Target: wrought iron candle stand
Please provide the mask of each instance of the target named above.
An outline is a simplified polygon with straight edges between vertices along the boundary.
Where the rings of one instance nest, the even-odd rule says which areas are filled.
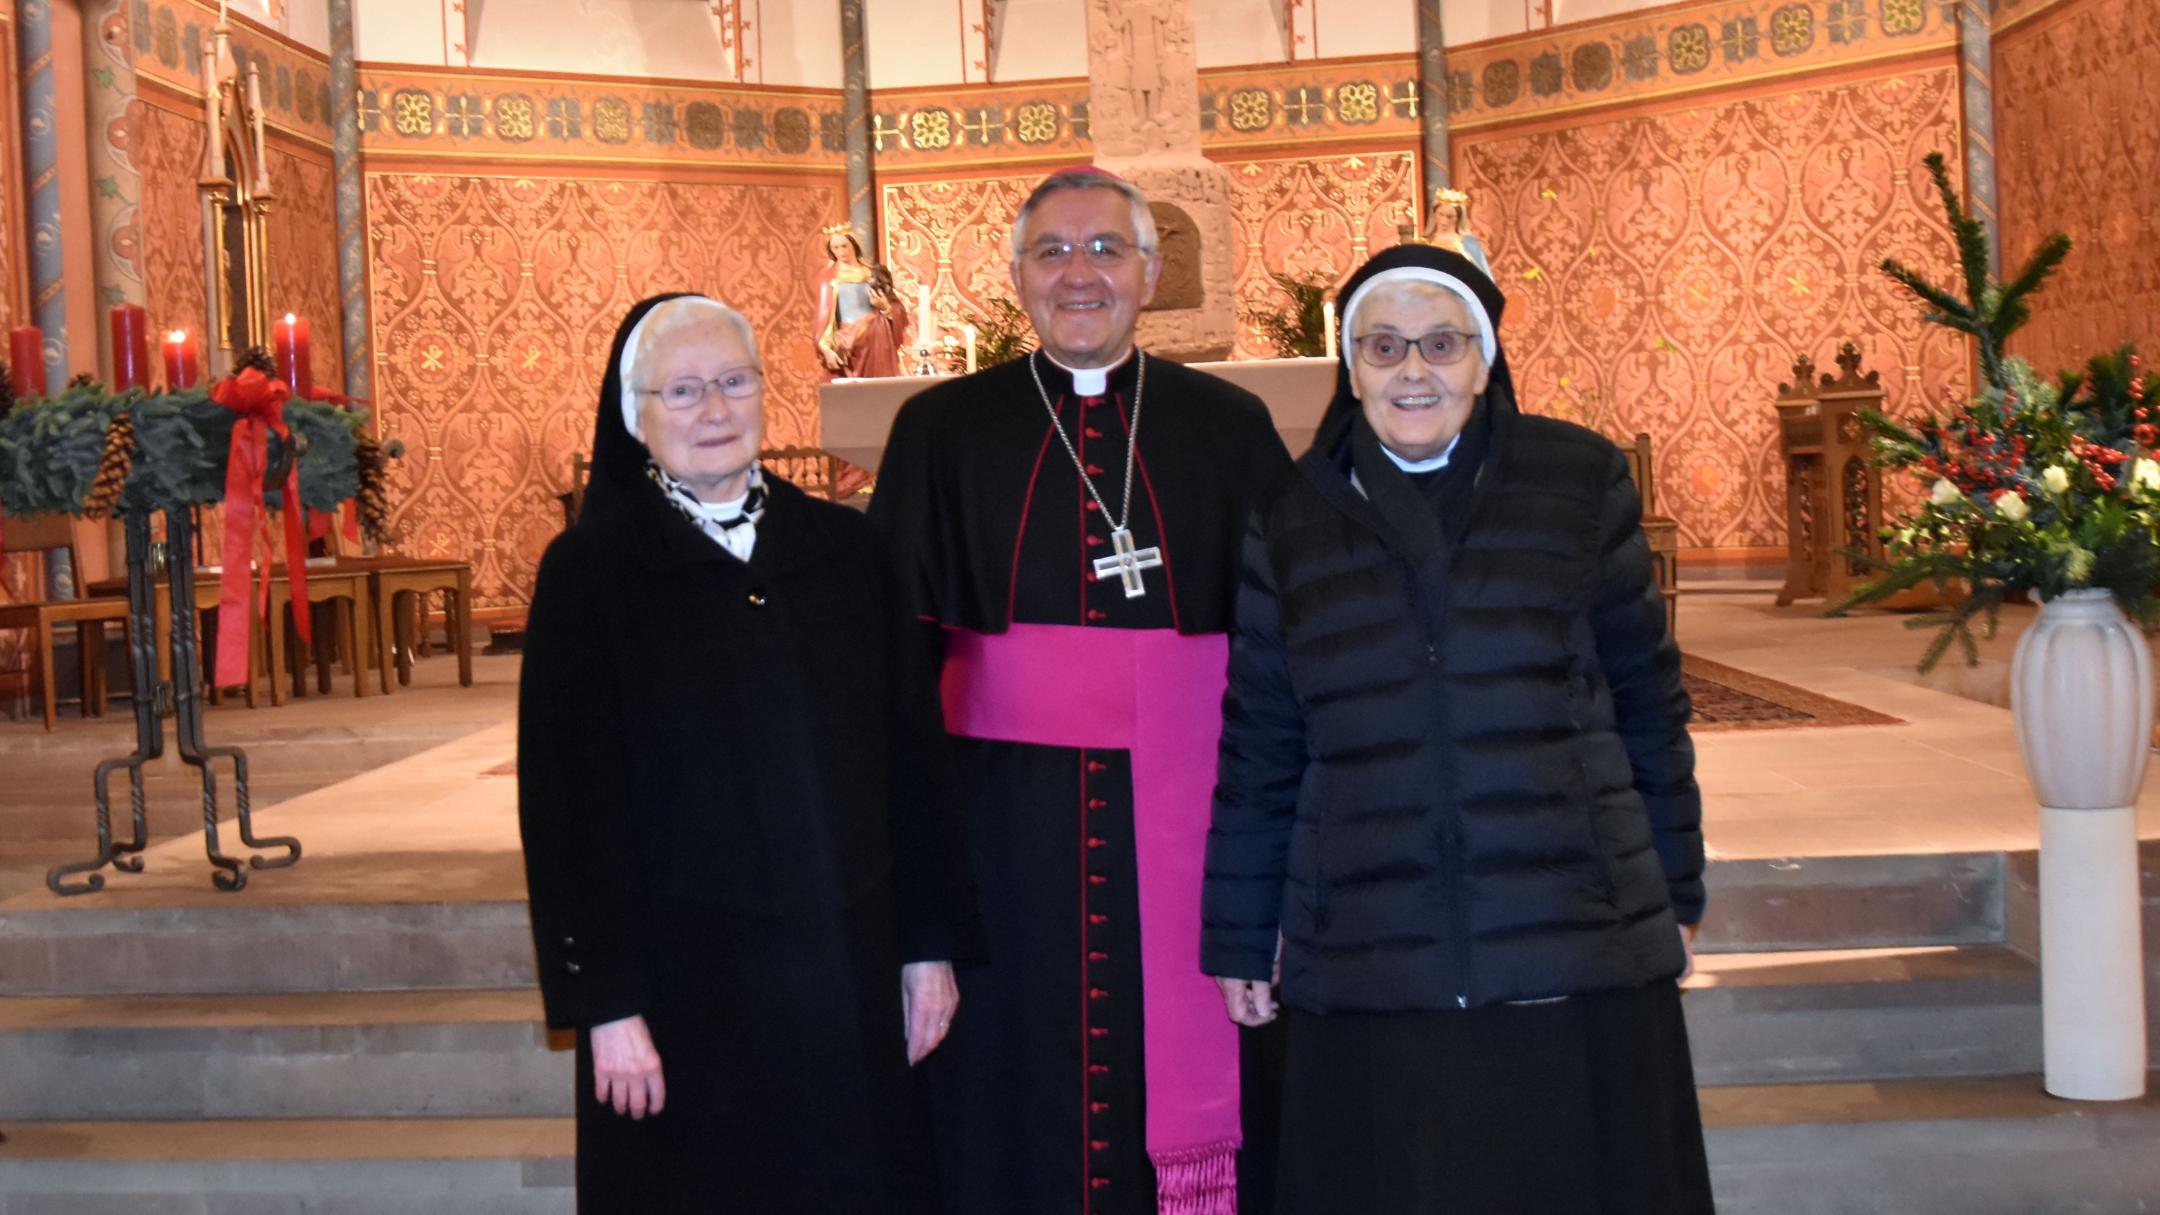
[[[213,884],[223,891],[238,891],[247,884],[247,870],[286,867],[301,859],[301,843],[292,837],[255,837],[251,817],[246,753],[238,747],[207,747],[202,731],[202,684],[197,642],[192,519],[185,508],[167,508],[167,544],[154,549],[147,511],[123,510],[128,570],[129,642],[137,746],[131,755],[100,761],[94,775],[98,855],[92,860],[53,867],[46,876],[49,888],[63,897],[103,889],[105,866],[132,873],[143,870],[140,854],[147,845],[144,765],[163,756],[163,716],[174,715],[179,756],[201,777],[203,828]],[[283,856],[248,855],[246,866],[221,850],[218,816],[219,800],[214,760],[232,760],[237,828],[243,845],[250,849],[283,848]],[[160,681],[157,669],[154,581],[161,565],[169,578],[171,682]],[[113,838],[110,777],[122,768],[128,773],[131,838],[123,843]],[[248,627],[247,621],[225,621],[224,627]]]

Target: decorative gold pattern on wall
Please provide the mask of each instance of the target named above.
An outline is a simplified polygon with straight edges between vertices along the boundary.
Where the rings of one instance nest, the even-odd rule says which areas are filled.
[[[769,384],[766,400],[768,446],[816,443],[815,360],[810,338],[814,275],[825,262],[818,230],[845,212],[840,182],[665,182],[498,176],[372,173],[367,177],[376,402],[383,434],[404,440],[408,456],[392,465],[393,522],[404,552],[471,560],[476,596],[482,607],[524,603],[541,551],[563,526],[555,495],[566,488],[572,452],[589,451],[598,386],[615,328],[637,299],[666,290],[705,291],[740,308],[757,327]]]
[[[1235,358],[1274,358],[1277,352],[1254,333],[1247,319],[1252,313],[1287,310],[1290,298],[1269,276],[1319,276],[1331,284],[1374,252],[1398,243],[1397,225],[1406,218],[1416,189],[1416,154],[1407,150],[1318,158],[1292,158],[1223,162],[1231,175],[1236,246],[1232,252],[1240,326]]]
[[[197,181],[202,167],[204,126],[200,115],[185,115],[139,99],[135,127],[136,148],[135,161],[141,173],[142,200],[137,211],[141,246],[140,261],[152,334],[162,334],[181,327],[200,334],[206,329],[202,230]]]
[[[991,300],[1015,298],[1009,276],[1011,222],[1040,173],[1024,175],[884,184],[880,190],[880,228],[884,241],[884,255],[904,299],[913,302],[920,282],[933,284],[933,310],[942,326],[954,326],[984,315]]]
[[[327,154],[299,153],[272,143],[269,156],[274,196],[268,222],[269,272],[268,297],[273,314],[292,312],[311,319],[311,364],[313,381],[320,390],[343,391],[342,313],[339,304],[333,169]]]
[[[839,90],[652,83],[362,65],[357,111],[366,155],[425,153],[494,158],[796,167],[841,171],[844,143]]]
[[[1799,71],[1956,45],[1955,23],[1937,0],[1713,0],[1569,25],[1525,37],[1515,37],[1449,51],[1447,96],[1455,130],[1595,105],[1633,101],[1784,76]]]
[[[259,65],[267,125],[327,145],[331,133],[328,57],[234,12],[230,18],[233,54],[243,79],[249,63]],[[138,75],[197,98],[201,97],[202,57],[218,18],[217,0],[130,0],[130,30]]]
[[[2046,233],[2061,229],[2077,242],[2063,268],[2037,296],[2032,322],[2012,340],[2012,348],[2047,372],[2135,340],[2149,362],[2160,357],[2160,215],[2152,193],[2160,177],[2160,133],[2154,130],[2153,82],[2160,77],[2160,6],[2149,0],[2068,0],[2031,25],[2022,25],[1995,43],[2002,243],[2005,267],[2019,266]]]
[[[1457,140],[1457,180],[1475,198],[1478,228],[1509,301],[1502,330],[1525,408],[1581,421],[1617,438],[1647,430],[1656,442],[1662,512],[1678,519],[1683,547],[1782,545],[1784,524],[1772,398],[1800,352],[1829,367],[1838,341],[1858,342],[1867,368],[1880,371],[1893,412],[1966,382],[1965,346],[1946,330],[1922,324],[1917,307],[1874,268],[1887,255],[1940,276],[1951,272],[1950,238],[1921,160],[1941,150],[1956,164],[1959,133],[1955,66],[1951,64],[1680,110],[1602,118],[1579,126],[1522,135],[1487,133]]]

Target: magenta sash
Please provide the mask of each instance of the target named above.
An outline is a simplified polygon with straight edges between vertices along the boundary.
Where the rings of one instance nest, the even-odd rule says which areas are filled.
[[[941,691],[948,732],[978,739],[1131,752],[1141,935],[1147,1102],[1146,1142],[1157,1171],[1161,1215],[1235,1215],[1235,1156],[1240,1144],[1237,1031],[1226,1015],[1217,984],[1199,970],[1200,901],[1229,645],[1224,634],[1188,636],[1170,631],[1017,624],[998,636],[948,628]]]

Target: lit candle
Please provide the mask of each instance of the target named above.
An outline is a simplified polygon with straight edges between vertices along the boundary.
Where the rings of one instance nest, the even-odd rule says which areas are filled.
[[[927,348],[932,344],[935,336],[931,300],[931,286],[926,283],[919,285],[918,297],[917,346]]]
[[[1332,360],[1338,357],[1338,342],[1335,305],[1333,301],[1323,301],[1323,308],[1326,357]]]
[[[170,332],[163,341],[162,349],[168,392],[194,387],[198,383],[200,374],[199,353],[192,337],[185,329],[177,329]]]
[[[225,175],[222,135],[222,100],[218,77],[218,58],[215,44],[205,51],[203,73],[207,113],[205,177],[212,180],[222,180]]]
[[[258,197],[268,197],[270,190],[265,133],[264,113],[260,89],[259,64],[250,61],[247,72],[248,100],[251,113],[255,152],[256,175],[251,190]]]
[[[45,372],[42,331],[35,325],[17,325],[10,330],[10,341],[12,384],[17,399],[45,395]]]
[[[295,396],[308,397],[312,391],[309,320],[288,312],[273,328],[274,355],[279,377],[290,386]]]
[[[965,366],[967,374],[974,374],[977,370],[977,331],[973,323],[964,325],[964,332],[966,347],[966,359]]]
[[[139,305],[123,304],[109,309],[109,322],[112,356],[112,391],[119,392],[148,386],[150,372],[146,309]]]

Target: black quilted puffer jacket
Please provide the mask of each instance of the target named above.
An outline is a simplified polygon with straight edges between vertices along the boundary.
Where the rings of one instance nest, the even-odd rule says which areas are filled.
[[[1282,998],[1312,1012],[1425,1010],[1574,994],[1674,978],[1685,963],[1676,923],[1696,923],[1703,911],[1701,812],[1678,652],[1669,633],[1625,460],[1614,444],[1581,426],[1517,413],[1506,375],[1496,375],[1482,402],[1489,440],[1459,527],[1446,529],[1408,479],[1368,486],[1351,478],[1354,405],[1339,395],[1311,450],[1259,508],[1246,543],[1204,893],[1203,969],[1214,976],[1268,978],[1280,935]]]

